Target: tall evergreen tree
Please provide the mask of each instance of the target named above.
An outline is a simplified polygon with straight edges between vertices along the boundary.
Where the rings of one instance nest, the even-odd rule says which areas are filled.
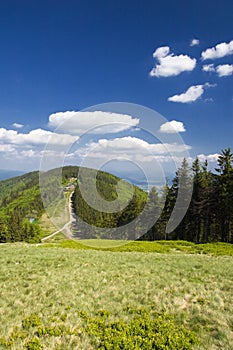
[[[175,239],[186,240],[191,240],[191,233],[189,229],[189,224],[187,220],[187,211],[189,207],[192,194],[192,179],[191,170],[186,158],[184,158],[180,167],[176,173],[176,175],[173,181],[172,188],[172,192],[173,202],[175,199],[175,204],[172,211],[167,227],[169,231],[174,228],[173,234],[170,236]]]
[[[220,209],[219,212],[222,233],[221,240],[225,242],[232,242],[233,237],[232,236],[233,207],[233,165],[232,167],[233,161],[233,155],[230,148],[228,148],[224,150],[223,149],[221,154],[218,159],[218,168],[215,170],[220,174],[218,178],[218,205]]]

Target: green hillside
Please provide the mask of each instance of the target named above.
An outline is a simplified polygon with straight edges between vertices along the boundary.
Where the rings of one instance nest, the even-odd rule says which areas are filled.
[[[39,226],[36,223],[36,219],[38,219],[44,211],[39,189],[39,172],[32,172],[27,174],[2,181],[0,181],[0,242],[29,241],[38,241],[41,234]]]
[[[77,238],[86,238],[135,239],[136,230],[132,229],[129,231],[125,225],[135,219],[143,209],[148,195],[142,190],[135,186],[131,186],[128,182],[124,181],[117,177],[107,173],[99,171],[97,175],[96,185],[97,191],[92,190],[95,186],[93,174],[94,170],[90,169],[85,169],[85,179],[80,176],[78,185],[76,186],[73,198],[74,209],[78,217],[77,224]],[[91,204],[95,204],[96,208],[94,208],[83,198],[82,187],[84,181],[91,196]],[[124,231],[120,238],[118,235],[114,236],[115,232],[114,229],[123,225],[124,227]],[[111,204],[116,205],[116,210],[114,213],[114,208]],[[87,226],[82,224],[82,220],[89,225]],[[114,204],[116,200],[118,204]]]
[[[43,186],[47,191],[42,194],[45,198],[43,203],[41,196],[41,192],[39,181],[39,172],[33,172],[20,176],[6,180],[0,182],[0,242],[11,242],[20,241],[37,242],[48,233],[42,231],[40,224],[42,215],[46,212],[43,205],[49,203],[46,207],[46,211],[53,214],[55,210],[60,211],[58,214],[66,220],[64,213],[64,208],[67,202],[66,195],[60,188],[61,185],[65,188],[69,182],[69,178],[78,178],[79,167],[75,166],[68,166],[61,169],[54,169],[42,174]],[[115,199],[117,195],[116,190],[116,185],[121,179],[105,172],[99,171],[97,179],[97,188],[103,198],[110,200]],[[130,198],[129,188],[129,184],[125,182],[121,184],[121,192],[124,198]],[[134,186],[135,195],[142,204],[146,197],[146,193]],[[91,176],[94,170],[92,169],[86,169],[85,176],[85,181],[92,181]],[[96,226],[100,224],[100,219],[93,216]],[[60,184],[58,177],[61,173],[62,184]],[[89,209],[89,217],[93,214]],[[69,220],[67,216],[67,220],[64,224]]]

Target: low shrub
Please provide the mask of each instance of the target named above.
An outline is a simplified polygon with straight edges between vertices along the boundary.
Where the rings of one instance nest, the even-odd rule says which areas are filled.
[[[127,312],[134,316],[127,322],[121,318],[112,322],[109,318],[109,313],[102,310],[96,316],[85,319],[86,327],[85,325],[84,330],[92,339],[93,344],[97,349],[106,350],[133,350],[150,350],[154,349],[159,350],[190,350],[194,344],[199,343],[194,333],[181,326],[175,325],[173,317],[168,315],[165,313],[155,313],[148,309],[133,309],[129,308]]]
[[[79,337],[81,335],[85,335],[89,337],[94,348],[104,350],[140,350],[138,349],[147,350],[190,350],[194,344],[199,343],[194,333],[182,326],[176,325],[173,317],[163,312],[158,313],[151,308],[134,309],[129,306],[124,308],[123,312],[127,321],[122,318],[114,320],[112,315],[108,310],[100,309],[94,316],[82,311],[78,312],[77,316],[81,319],[82,323],[79,329],[67,327],[64,323],[66,318],[57,313],[45,318],[41,317],[37,314],[32,314],[24,318],[20,327],[15,327],[8,339],[3,337],[0,340],[1,349],[9,349],[16,345],[15,343],[21,340],[22,348],[28,350],[40,350],[46,348],[44,341],[51,337],[56,337],[58,340],[65,336]]]

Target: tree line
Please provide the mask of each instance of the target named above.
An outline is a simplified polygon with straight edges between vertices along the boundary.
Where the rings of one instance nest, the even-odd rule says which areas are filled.
[[[124,239],[154,240],[168,239],[177,240],[185,240],[200,243],[219,241],[233,243],[233,155],[230,148],[223,150],[217,161],[217,167],[214,172],[208,170],[208,164],[207,160],[202,163],[197,157],[191,166],[190,166],[185,158],[177,171],[171,185],[166,184],[161,195],[155,187],[150,190],[148,197],[144,196],[139,192],[135,192],[134,196],[126,208],[116,213],[106,213],[95,210],[88,205],[83,199],[78,185],[73,198],[74,208],[79,218],[93,226],[93,231],[84,228],[80,230],[80,222],[78,224],[77,231],[79,229],[77,236],[81,237],[101,237],[101,229],[95,229],[96,227],[113,228],[119,226],[125,225]],[[106,185],[106,179],[103,177],[99,183],[99,189],[100,193],[110,200],[115,197],[113,188]],[[183,217],[173,229],[169,231],[168,228],[173,210],[175,210],[175,216],[172,220],[176,221],[179,216]],[[138,217],[144,208],[145,214],[143,221],[136,220],[134,227],[129,229],[127,224]],[[158,219],[152,227],[145,231],[147,222],[153,217]],[[111,230],[108,230],[108,238],[117,238],[111,236]],[[141,231],[147,232],[140,238]],[[179,193],[181,197],[181,201],[177,200]]]
[[[207,160],[202,163],[197,157],[190,168],[186,159],[184,159],[174,178],[171,186],[166,188],[166,202],[161,216],[154,226],[143,236],[143,239],[151,240],[167,238],[177,240],[185,240],[200,243],[219,241],[233,243],[233,155],[229,147],[221,152],[218,158],[216,172],[212,172],[208,170],[208,164]],[[177,227],[166,238],[166,227],[175,204],[177,198],[178,192],[183,190],[184,197],[180,204],[181,207],[186,200],[185,195],[192,186],[192,193],[191,200],[185,215]],[[178,205],[177,212],[181,209]]]

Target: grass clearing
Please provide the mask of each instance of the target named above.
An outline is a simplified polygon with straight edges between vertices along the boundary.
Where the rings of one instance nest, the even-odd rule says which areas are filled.
[[[213,256],[212,252],[218,250],[211,247],[211,254],[188,254],[176,248],[182,244],[170,242],[170,253],[164,252],[168,249],[165,243],[160,242],[159,246],[164,248],[163,255],[152,252],[143,252],[142,247],[147,248],[150,243],[153,251],[159,242],[131,242],[141,247],[141,251],[122,251],[124,252],[90,249],[77,242],[67,240],[62,243],[47,245],[35,246],[24,244],[5,244],[0,246],[1,291],[0,306],[0,335],[8,339],[16,327],[22,327],[22,321],[34,314],[41,318],[43,324],[53,327],[57,326],[61,323],[65,331],[58,335],[45,336],[40,338],[45,349],[94,349],[90,336],[80,331],[82,320],[79,313],[84,311],[89,315],[94,315],[100,309],[108,310],[111,314],[110,319],[115,321],[120,317],[124,322],[130,318],[124,311],[129,305],[136,309],[142,307],[156,310],[161,313],[164,309],[169,314],[174,314],[176,325],[183,325],[196,333],[201,342],[192,349],[220,349],[229,350],[233,348],[233,307],[232,302],[233,260],[231,256]],[[9,348],[15,350],[27,349],[26,344],[29,340],[17,337],[17,341]],[[66,245],[80,245],[78,249],[60,248]],[[187,246],[192,253],[194,249],[191,244],[183,242],[182,247]],[[33,327],[28,330],[33,345]],[[127,245],[110,249],[126,249]],[[221,245],[222,254],[224,249]]]
[[[43,233],[43,237],[47,236],[57,231],[57,227],[53,224],[49,217],[47,213],[44,213],[38,221],[38,223],[40,226]],[[63,238],[64,240],[64,235]]]

